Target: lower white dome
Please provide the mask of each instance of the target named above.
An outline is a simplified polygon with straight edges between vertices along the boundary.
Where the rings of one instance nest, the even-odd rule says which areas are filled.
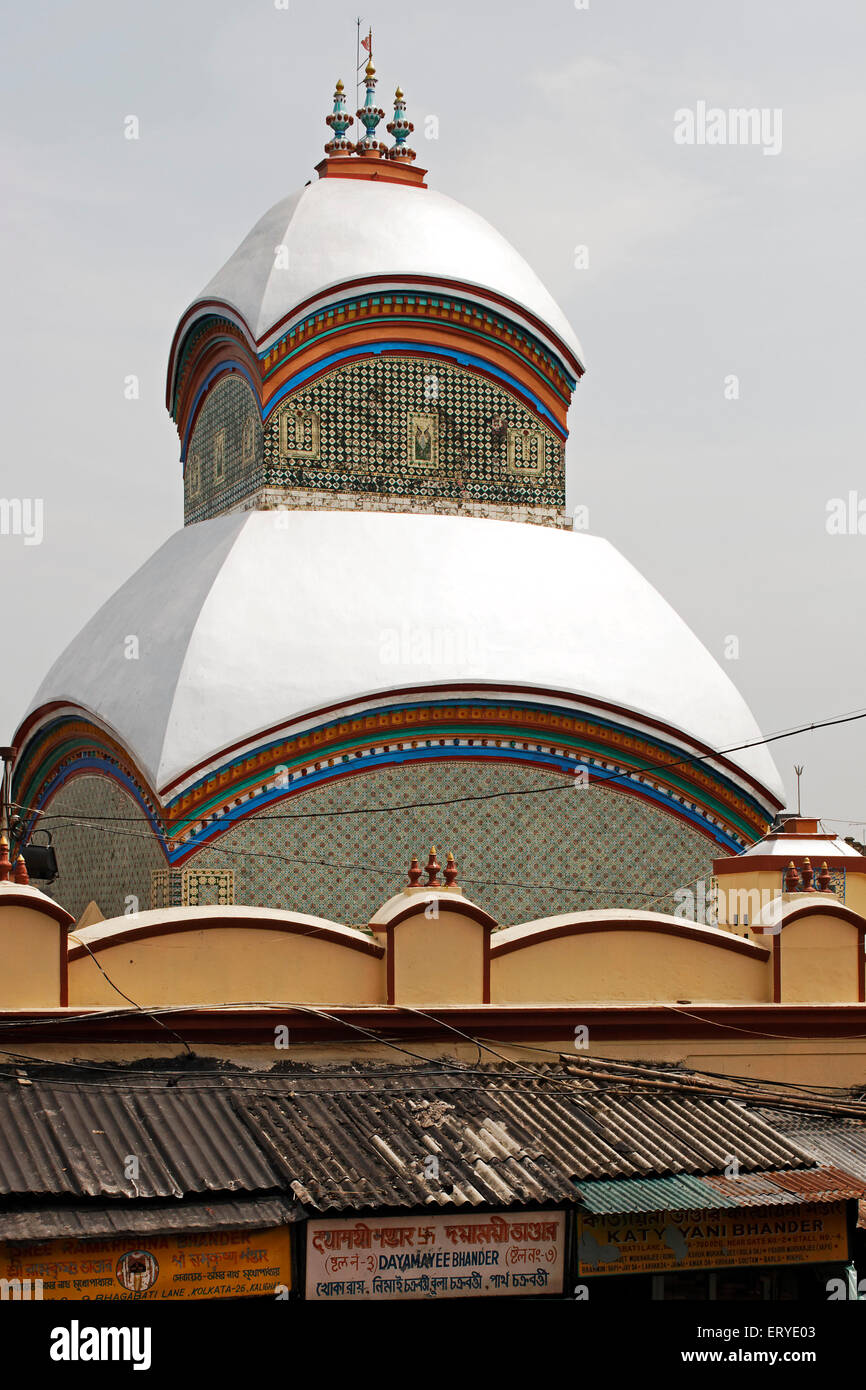
[[[761,737],[757,724],[729,677],[664,599],[607,541],[586,534],[493,520],[375,512],[272,511],[236,513],[185,528],[174,535],[103,606],[52,667],[29,709],[68,704],[86,709],[116,733],[157,790],[271,727],[387,692],[459,686],[483,692],[518,687],[524,696],[549,692],[614,708],[621,723],[663,725],[663,736],[720,751]],[[783,787],[766,746],[732,753],[726,761],[764,791],[766,804],[783,800]],[[137,638],[138,659],[125,656],[127,638]]]

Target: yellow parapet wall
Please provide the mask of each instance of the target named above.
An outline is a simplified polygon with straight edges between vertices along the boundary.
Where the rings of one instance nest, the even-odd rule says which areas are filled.
[[[37,889],[11,882],[0,883],[0,1009],[8,1010],[50,1008],[67,1004],[67,985],[66,932],[73,919],[67,912]]]
[[[569,1002],[675,1002],[760,1003],[772,1000],[770,952],[763,944],[755,945],[724,931],[658,914],[631,912],[602,911],[559,916],[502,931],[494,937],[491,953],[491,1002],[512,1005],[536,1005]]]
[[[119,990],[144,1006],[292,1003],[374,1004],[384,1002],[384,948],[366,934],[322,919],[274,911],[234,908],[185,908],[153,911],[108,921],[72,934],[69,943],[69,1004],[116,1007],[122,1000]]]

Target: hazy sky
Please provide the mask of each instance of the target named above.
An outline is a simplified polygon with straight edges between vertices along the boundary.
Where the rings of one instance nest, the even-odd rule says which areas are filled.
[[[373,27],[381,104],[402,84],[430,184],[486,215],[526,256],[572,319],[588,363],[570,414],[569,501],[590,507],[590,529],[609,538],[681,613],[738,684],[766,734],[866,707],[863,600],[866,548],[864,425],[866,9],[861,0],[588,0],[540,0],[532,6],[486,0],[383,1],[361,18]],[[310,178],[329,134],[323,122],[337,76],[352,84],[357,6],[335,0],[176,0],[4,3],[0,89],[4,194],[2,213],[4,437],[0,497],[44,499],[44,543],[0,535],[0,576],[7,620],[0,699],[0,740],[7,742],[50,663],[103,600],[183,522],[177,435],[164,409],[165,364],[178,315],[268,206]],[[793,761],[805,762],[803,810],[866,836],[866,721],[778,743],[774,755],[789,787]],[[675,112],[707,108],[762,108],[779,152],[765,155],[762,143],[676,143]],[[828,505],[855,493],[850,534],[828,533]],[[124,399],[124,377],[140,377],[140,400]],[[423,139],[426,115],[439,117],[439,139]],[[140,140],[124,139],[126,116],[139,117]],[[725,657],[728,638],[738,638],[738,659]]]

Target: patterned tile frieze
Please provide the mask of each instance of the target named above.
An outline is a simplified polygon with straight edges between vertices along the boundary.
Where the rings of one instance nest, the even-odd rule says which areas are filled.
[[[402,886],[411,854],[425,855],[431,843],[456,854],[463,890],[504,925],[566,911],[611,907],[674,911],[676,890],[710,874],[713,848],[704,834],[659,809],[608,788],[575,785],[573,779],[549,769],[452,761],[376,768],[365,775],[315,787],[238,824],[182,866],[169,869],[146,822],[98,820],[114,814],[130,815],[130,802],[105,778],[74,779],[61,793],[68,818],[57,822],[55,841],[62,873],[51,893],[78,915],[93,898],[106,916],[127,911],[130,893],[140,898],[141,907],[224,901],[299,911],[355,925],[366,924],[377,907]],[[471,800],[507,788],[520,792],[541,784],[563,788],[548,794]],[[376,809],[430,801],[451,801],[446,805],[416,806],[406,810]]]
[[[185,501],[185,523],[189,524],[234,510],[251,493],[262,485],[263,434],[259,404],[246,379],[238,373],[231,373],[218,379],[210,389],[201,406],[191,434],[187,451],[184,483]]]
[[[575,379],[565,373],[557,359],[532,335],[509,320],[467,300],[404,293],[369,296],[336,304],[313,314],[296,324],[269,348],[263,359],[264,380],[270,378],[286,360],[308,349],[311,343],[323,343],[348,331],[356,333],[367,328],[380,329],[386,323],[390,333],[397,333],[401,324],[427,322],[457,329],[462,337],[474,341],[476,351],[484,355],[484,344],[495,344],[528,366],[551,386],[566,407],[575,386]]]
[[[423,357],[381,355],[337,367],[292,392],[266,422],[264,444],[264,485],[270,489],[290,489],[294,497],[306,492],[370,497],[409,496],[419,505],[442,500],[524,508],[564,509],[564,457],[561,439],[509,392],[473,371]]]
[[[94,901],[105,917],[134,914],[152,906],[152,874],[167,871],[166,856],[151,823],[134,798],[107,775],[79,775],[68,780],[52,799],[45,826],[51,830],[59,867],[59,877],[49,886],[37,884],[78,919],[90,901]]]
[[[172,864],[184,863],[203,846],[222,837],[235,823],[317,786],[386,764],[421,764],[433,761],[472,760],[498,765],[503,781],[515,763],[568,773],[573,777],[623,790],[688,822],[715,842],[715,852],[736,852],[765,832],[767,822],[762,807],[706,764],[683,766],[679,751],[615,724],[562,709],[501,699],[477,703],[444,699],[371,709],[247,749],[184,786],[162,807],[109,738],[82,719],[53,721],[25,748],[17,775],[18,797],[36,810],[46,810],[63,781],[84,771],[101,770],[137,798]],[[390,634],[398,647],[406,634]],[[391,655],[390,647],[382,645],[383,662]],[[418,652],[425,659],[437,653]]]

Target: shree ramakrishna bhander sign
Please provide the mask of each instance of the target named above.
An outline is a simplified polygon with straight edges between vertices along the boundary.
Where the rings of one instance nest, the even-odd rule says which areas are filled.
[[[111,1301],[129,1299],[149,1300],[192,1299],[273,1295],[278,1287],[291,1287],[290,1232],[287,1226],[258,1231],[232,1230],[156,1236],[118,1237],[83,1241],[70,1239],[0,1245],[0,1279],[40,1281],[42,1299]]]

